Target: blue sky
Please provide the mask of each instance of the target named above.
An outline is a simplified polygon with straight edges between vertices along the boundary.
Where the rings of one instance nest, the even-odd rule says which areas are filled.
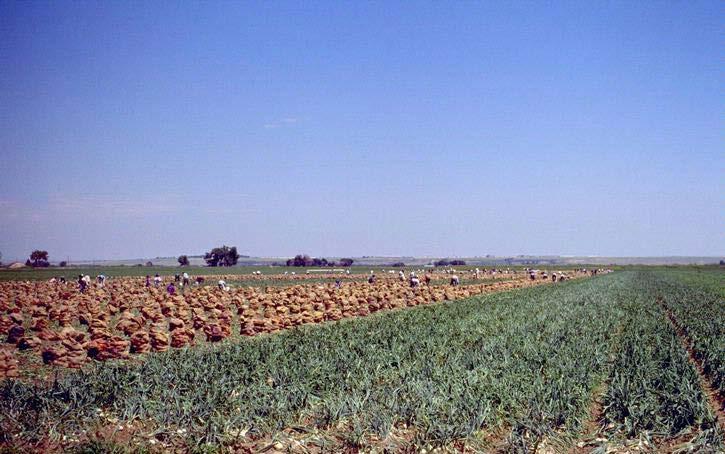
[[[48,250],[52,258],[129,258],[201,253],[219,244],[229,244],[250,255],[405,255],[466,256],[483,254],[724,255],[723,103],[723,2],[8,2],[0,4],[0,248],[5,260],[27,256],[34,247]]]

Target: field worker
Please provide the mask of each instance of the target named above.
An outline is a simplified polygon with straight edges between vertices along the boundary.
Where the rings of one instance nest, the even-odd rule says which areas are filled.
[[[536,279],[535,272],[536,271],[532,270],[529,273],[530,277],[530,281],[531,279],[532,281]]]
[[[166,289],[168,293],[168,294],[173,296],[176,292],[175,285],[174,287],[174,282],[170,282]]]
[[[185,287],[189,285],[190,283],[190,278],[188,273],[186,272],[184,272],[182,277],[183,277],[182,285]]]
[[[154,286],[157,287],[161,284],[162,280],[158,273],[156,273],[154,279]]]
[[[200,276],[195,279],[195,285],[198,286],[204,283],[205,281],[204,277],[203,277]]]
[[[86,289],[87,285],[87,284],[82,274],[80,274],[78,279],[79,291],[82,293],[84,293]]]
[[[177,272],[174,276],[174,282],[180,282],[181,278],[179,274]]]
[[[424,278],[426,286],[430,286],[431,278],[430,272],[425,274]]]
[[[371,274],[368,278],[368,283],[370,284],[374,284],[376,279],[375,275],[371,270]]]
[[[63,276],[61,276],[59,280],[59,281],[61,284],[65,284],[66,282],[66,278]]]
[[[552,282],[556,282],[557,280],[557,274],[558,273],[554,272],[552,274]]]
[[[337,288],[341,288],[341,282],[339,278],[337,278],[335,282],[335,287]]]
[[[150,275],[146,275],[145,282],[145,287],[149,287],[151,286],[151,282]]]
[[[460,281],[459,276],[454,274],[454,275],[451,276],[450,283],[451,286],[456,286],[460,285]]]
[[[227,290],[226,282],[225,281],[220,279],[218,282],[218,285],[219,289],[223,290]]]
[[[346,274],[349,275],[350,275],[350,270],[348,270],[350,269],[346,270]]]
[[[399,273],[399,278],[401,282],[404,282],[406,280],[404,271],[402,269]]]
[[[410,278],[410,286],[411,288],[415,288],[419,286],[420,282],[418,278],[415,274],[416,273],[411,273]]]
[[[475,271],[475,278],[478,279],[480,278],[480,274],[481,272],[479,268],[476,268]]]

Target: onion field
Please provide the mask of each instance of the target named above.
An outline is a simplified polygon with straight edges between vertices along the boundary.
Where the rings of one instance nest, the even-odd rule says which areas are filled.
[[[716,290],[721,273],[699,278],[694,273],[657,270],[624,270],[603,276],[477,295],[465,299],[378,312],[367,316],[298,327],[253,337],[239,337],[137,357],[129,361],[92,362],[77,370],[65,370],[50,380],[6,379],[0,383],[0,442],[5,448],[41,451],[143,451],[338,452],[342,451],[589,452],[723,452],[723,426],[718,422],[723,394],[725,303]]]

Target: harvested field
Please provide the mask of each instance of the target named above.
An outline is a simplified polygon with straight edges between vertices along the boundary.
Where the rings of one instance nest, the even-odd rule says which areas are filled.
[[[302,325],[368,315],[380,311],[391,310],[465,298],[481,294],[550,283],[548,279],[532,280],[522,275],[505,280],[480,279],[458,286],[442,285],[440,275],[429,285],[411,286],[395,277],[384,277],[372,284],[348,276],[343,284],[300,284],[307,276],[254,276],[262,282],[279,284],[262,288],[258,286],[235,287],[224,290],[215,286],[187,286],[182,293],[169,294],[164,285],[146,287],[143,280],[128,278],[116,278],[102,285],[93,283],[83,294],[71,283],[33,281],[0,283],[0,334],[6,342],[0,357],[0,375],[16,377],[22,369],[15,355],[19,351],[34,352],[48,365],[78,368],[90,360],[129,359],[131,355],[184,347],[205,342],[217,342],[237,334],[248,336],[279,331]],[[230,275],[217,276],[232,281],[240,276]],[[572,278],[583,275],[571,272]]]

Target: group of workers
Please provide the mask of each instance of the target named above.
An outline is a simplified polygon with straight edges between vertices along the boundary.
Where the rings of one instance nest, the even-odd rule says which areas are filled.
[[[177,285],[184,287],[191,285],[191,278],[187,272],[174,274],[174,280],[166,286],[167,294],[175,295]],[[398,277],[401,282],[407,282],[413,288],[420,286],[421,280],[414,270],[406,277],[405,271],[399,270]],[[79,274],[77,282],[80,293],[84,293],[91,284],[91,276]],[[545,280],[549,279],[548,272],[528,268],[524,271],[529,274],[530,280],[540,279]],[[152,283],[154,287],[162,286],[163,278],[157,273],[152,279],[150,275],[146,275],[145,282],[145,287],[151,287]],[[460,285],[460,277],[451,270],[445,270],[445,274],[450,274],[449,285],[454,286]],[[558,273],[554,271],[551,275],[552,282],[560,282],[569,278],[563,271]],[[486,269],[475,268],[469,272],[477,279],[483,274],[487,273]],[[96,278],[96,282],[99,287],[104,287],[107,277],[103,274],[99,274]],[[217,284],[219,290],[228,291],[231,289],[224,280],[220,279]],[[426,272],[423,278],[425,285],[429,286],[432,279],[431,272]],[[367,280],[369,284],[374,284],[377,280],[375,273],[371,270]],[[589,270],[583,269],[577,271],[594,275],[599,271],[609,272],[612,270]],[[67,283],[65,276],[61,276],[57,279],[52,277],[51,282]],[[194,281],[195,286],[203,284],[205,279],[199,275]],[[338,277],[335,281],[335,287],[340,289],[342,282]],[[490,274],[502,271],[493,269],[487,271]],[[253,272],[257,274],[262,272]]]
[[[418,287],[421,283],[420,279],[415,271],[411,271],[407,279],[404,271],[400,270],[398,274],[400,282],[404,282],[408,281],[409,285],[413,288]],[[451,286],[456,286],[460,285],[460,280],[459,276],[455,274],[451,276],[450,283]],[[367,280],[369,284],[374,284],[377,279],[375,273],[371,270],[369,276]],[[429,286],[432,279],[430,273],[426,273],[423,278],[425,285]],[[337,287],[339,287],[338,280],[336,282]]]
[[[546,270],[542,271],[537,270],[533,269],[526,269],[529,274],[529,279],[533,281],[537,279],[538,274],[542,280],[548,280],[549,276]],[[552,282],[561,282],[569,278],[563,271],[558,273],[556,272],[552,272],[551,277]]]
[[[170,282],[166,287],[167,292],[170,296],[176,294],[176,286],[185,287],[191,285],[191,279],[188,273],[184,272],[183,274],[174,274],[174,280]],[[153,279],[153,286],[158,287],[162,285],[163,279],[157,272]],[[224,280],[220,279],[218,282],[218,287],[222,290],[228,291],[229,287]],[[193,285],[198,286],[205,282],[205,278],[200,276],[194,280]],[[145,287],[151,287],[152,281],[150,275],[146,275],[145,282]]]
[[[167,292],[171,295],[175,295],[177,286],[185,287],[191,285],[191,278],[186,271],[182,274],[175,274],[173,281],[169,283],[166,287]],[[92,283],[92,278],[87,274],[79,274],[76,283],[81,294],[85,293]],[[145,287],[160,287],[163,283],[163,278],[157,273],[152,279],[150,275],[145,276]],[[101,288],[105,286],[107,279],[106,274],[98,274],[95,280],[96,284]],[[50,283],[68,284],[64,275],[59,277],[51,277]],[[224,280],[218,280],[218,287],[222,290],[228,291],[230,289]],[[196,287],[206,282],[204,277],[198,276],[193,283]]]

